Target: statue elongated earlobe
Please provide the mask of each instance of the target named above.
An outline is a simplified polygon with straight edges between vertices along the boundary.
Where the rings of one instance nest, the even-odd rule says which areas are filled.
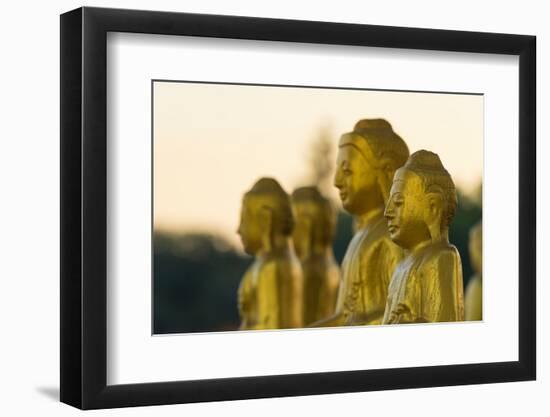
[[[269,252],[272,250],[273,234],[273,214],[272,209],[266,206],[264,206],[259,209],[258,214],[261,226],[261,234],[262,246],[264,251]]]
[[[393,157],[385,156],[381,158],[377,176],[378,178],[378,184],[379,184],[382,197],[383,197],[384,205],[388,204],[390,192],[395,175],[400,165],[396,165],[395,157]]]
[[[433,243],[440,241],[442,237],[441,231],[442,217],[443,210],[442,209],[442,195],[438,192],[429,192],[426,197],[429,205],[428,216],[426,219],[426,223],[428,227],[430,233],[431,239]]]
[[[312,250],[313,244],[315,237],[314,235],[315,231],[313,227],[313,222],[310,216],[307,216],[304,220],[306,237],[304,250],[303,259],[307,259],[310,257]]]
[[[385,167],[379,172],[377,177],[382,197],[383,197],[384,205],[388,203],[389,198],[389,194],[391,187],[393,179],[392,170],[389,169],[389,167]]]

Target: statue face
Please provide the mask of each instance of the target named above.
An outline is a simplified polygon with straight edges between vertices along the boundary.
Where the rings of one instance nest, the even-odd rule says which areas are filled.
[[[378,183],[376,170],[356,148],[349,145],[339,147],[334,183],[335,187],[339,189],[340,196],[344,209],[354,215],[360,215],[366,213],[374,206],[378,206],[383,202]]]
[[[390,192],[390,196],[384,214],[387,220],[389,233],[392,240],[397,244],[405,249],[412,250],[420,244],[431,240],[430,232],[426,221],[426,217],[429,213],[429,209],[422,181],[417,175],[408,171],[398,170],[394,178]]]
[[[244,198],[242,203],[240,221],[237,232],[240,236],[245,252],[251,255],[255,255],[261,248],[262,240],[262,234],[261,225],[258,218],[254,212],[251,202]]]

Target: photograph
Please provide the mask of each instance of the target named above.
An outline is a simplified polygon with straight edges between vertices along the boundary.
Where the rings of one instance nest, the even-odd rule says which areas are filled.
[[[58,80],[60,106],[42,106],[60,132],[53,166],[59,161],[59,193],[52,193],[59,222],[58,293],[34,292],[60,306],[13,325],[49,334],[51,352],[36,357],[39,363],[13,374],[34,384],[38,375],[48,375],[35,394],[45,398],[53,389],[46,378],[58,380],[59,401],[82,410],[129,407],[142,414],[157,404],[170,415],[203,402],[220,402],[213,415],[234,405],[239,416],[265,414],[268,398],[270,414],[340,413],[363,395],[356,407],[385,413],[389,400],[396,414],[426,413],[427,402],[437,411],[465,416],[473,403],[517,414],[541,405],[537,345],[546,333],[537,332],[537,290],[539,238],[540,169],[537,132],[537,65],[544,18],[519,10],[498,10],[503,20],[491,19],[494,7],[461,8],[432,16],[415,7],[398,15],[394,4],[385,12],[334,6],[330,13],[294,3],[287,13],[264,13],[239,7],[160,10],[141,8],[63,7],[56,39],[58,67],[45,66]],[[25,111],[15,130],[36,140],[38,152],[22,138],[26,169],[43,160],[52,165],[43,148],[43,135],[26,132],[47,127],[40,110],[33,124]],[[13,205],[22,213],[42,205],[40,176],[29,175],[29,187],[15,187],[33,202]],[[14,83],[14,109],[22,99],[20,83]],[[21,223],[6,215],[13,228],[38,218],[35,213]],[[33,84],[37,89],[57,88],[57,82]],[[45,267],[41,260],[16,265]],[[30,43],[42,43],[42,36],[28,37]],[[12,404],[28,404],[27,397],[19,397]],[[457,389],[468,396],[456,402]],[[499,401],[520,396],[527,401]],[[435,404],[430,387],[439,391]]]
[[[482,93],[381,90],[277,85],[241,84],[154,79],[152,83],[152,277],[152,335],[168,334],[477,321],[482,321],[482,204],[484,117],[484,97]]]

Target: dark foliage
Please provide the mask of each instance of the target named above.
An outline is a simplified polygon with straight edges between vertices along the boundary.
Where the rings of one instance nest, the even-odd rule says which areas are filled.
[[[154,334],[233,330],[239,327],[239,319],[236,303],[237,291],[240,280],[252,258],[240,255],[219,237],[197,234],[170,235],[157,233],[154,237]]]

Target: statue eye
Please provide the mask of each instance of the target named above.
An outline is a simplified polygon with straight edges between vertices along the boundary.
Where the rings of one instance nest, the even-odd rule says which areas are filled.
[[[402,196],[400,195],[396,195],[398,196],[395,196],[393,201],[396,206],[401,206],[403,204],[404,200]]]
[[[343,172],[345,175],[349,175],[348,176],[352,174],[352,171],[349,169],[345,168],[344,170],[343,168]]]

